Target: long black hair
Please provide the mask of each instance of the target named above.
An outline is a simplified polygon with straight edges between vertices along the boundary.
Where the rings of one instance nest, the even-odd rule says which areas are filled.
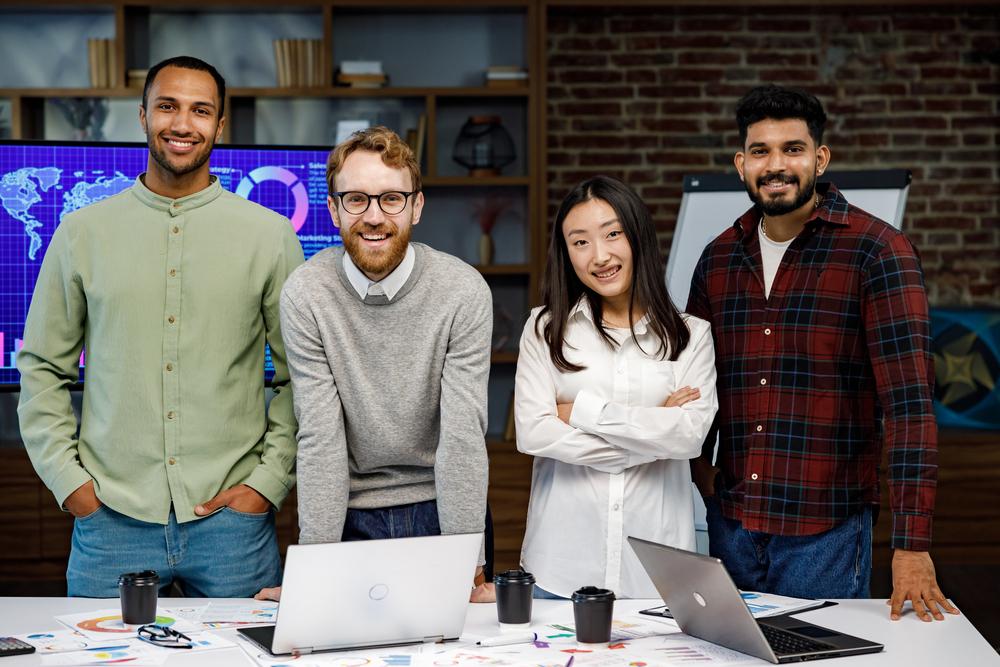
[[[690,333],[685,322],[671,300],[664,284],[664,269],[651,216],[647,207],[637,193],[621,181],[607,176],[596,176],[581,182],[570,191],[560,205],[552,231],[542,285],[543,305],[535,326],[536,335],[544,315],[550,316],[544,326],[543,337],[549,348],[553,364],[563,372],[577,372],[586,367],[567,361],[564,350],[566,329],[570,311],[583,295],[588,300],[598,332],[610,347],[617,345],[603,325],[603,297],[583,285],[572,266],[562,228],[566,217],[575,206],[592,199],[604,200],[615,212],[632,252],[633,269],[629,305],[629,316],[632,339],[639,345],[634,328],[633,313],[644,308],[648,317],[648,326],[661,342],[657,353],[663,359],[676,360],[689,342]]]

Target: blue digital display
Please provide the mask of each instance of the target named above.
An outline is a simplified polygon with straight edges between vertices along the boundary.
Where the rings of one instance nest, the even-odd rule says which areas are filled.
[[[146,167],[149,152],[145,144],[100,144],[0,141],[0,385],[16,385],[21,380],[13,362],[22,340],[24,323],[41,263],[54,230],[65,215],[128,188]],[[326,207],[327,188],[325,180],[326,149],[286,147],[240,147],[217,145],[210,158],[211,173],[218,177],[223,187],[288,217],[299,236],[306,259],[328,246],[342,243]],[[272,371],[268,357],[266,372],[269,378]]]

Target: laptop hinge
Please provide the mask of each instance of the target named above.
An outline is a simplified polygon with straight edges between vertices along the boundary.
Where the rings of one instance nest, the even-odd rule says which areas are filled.
[[[423,642],[427,642],[434,643],[443,642],[444,640],[443,635],[437,635],[435,636],[427,636],[423,638]]]
[[[297,648],[292,650],[291,653],[293,655],[305,655],[313,653],[315,647],[306,647],[302,648]]]

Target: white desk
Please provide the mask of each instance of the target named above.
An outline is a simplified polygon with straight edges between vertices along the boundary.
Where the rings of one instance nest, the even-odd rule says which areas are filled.
[[[882,643],[886,646],[885,652],[842,659],[835,663],[821,663],[847,667],[925,665],[957,665],[972,667],[1000,666],[1000,657],[964,616],[948,616],[944,622],[922,623],[910,611],[899,622],[890,622],[884,600],[845,600],[836,606],[798,614],[802,618],[844,632]],[[55,629],[61,626],[53,616],[117,606],[118,601],[60,598],[0,598],[0,636]],[[239,648],[194,654],[179,651],[168,660],[167,666],[247,666],[256,665]],[[498,634],[495,605],[470,605],[464,638],[475,639]],[[533,610],[533,623],[572,622],[571,603],[560,601],[535,600]],[[653,606],[660,601],[616,601],[615,616],[619,617]],[[1,667],[17,667],[40,664],[41,658],[36,654],[2,659]],[[164,606],[179,606],[184,600],[170,599]],[[234,630],[212,631],[230,637],[235,634]]]

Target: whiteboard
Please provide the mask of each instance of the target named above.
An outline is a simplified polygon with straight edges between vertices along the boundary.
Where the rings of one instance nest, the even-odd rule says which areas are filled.
[[[722,174],[691,174],[684,178],[684,190],[680,210],[666,269],[666,282],[671,298],[680,311],[685,308],[695,267],[706,245],[727,229],[753,205],[736,173]],[[820,178],[820,182],[832,182],[851,203],[900,229],[911,177],[907,169],[870,171],[830,172]]]

